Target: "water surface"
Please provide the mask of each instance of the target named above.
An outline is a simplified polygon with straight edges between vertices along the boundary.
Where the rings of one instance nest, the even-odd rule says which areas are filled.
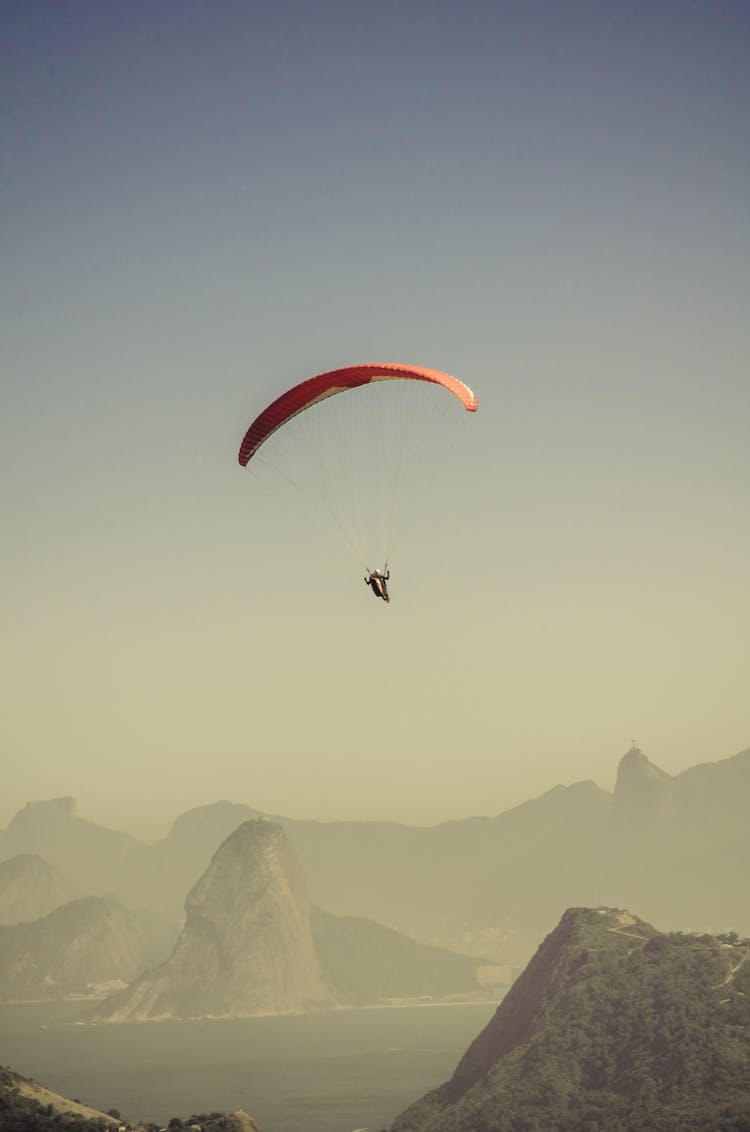
[[[264,1132],[348,1132],[363,1128],[378,1132],[412,1101],[448,1078],[465,1049],[494,1013],[495,1004],[449,1005],[337,1011],[323,1014],[247,1019],[92,1026],[80,1023],[87,1005],[79,1003],[0,1005],[0,1063],[61,1093],[104,1110],[115,1107],[126,1117],[166,1124],[171,1117],[242,1108],[251,1113]]]

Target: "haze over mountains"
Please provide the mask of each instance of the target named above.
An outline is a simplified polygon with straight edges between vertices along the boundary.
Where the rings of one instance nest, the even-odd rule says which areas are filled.
[[[46,861],[36,853],[21,853],[0,863],[0,924],[16,924],[22,921],[32,921],[47,914],[61,905],[82,895],[80,888],[63,877]]]
[[[137,850],[141,843],[129,834],[111,830],[76,815],[74,798],[65,797],[51,800],[30,802],[15,815],[5,830],[0,833],[0,861],[21,854],[36,854],[52,865],[61,876],[73,881],[83,890],[81,894],[100,894],[114,891],[113,879],[126,860]]]
[[[556,920],[561,907],[597,903],[636,904],[669,926],[730,926],[744,930],[747,904],[737,899],[745,889],[741,854],[750,847],[747,806],[750,795],[750,749],[720,761],[702,764],[670,778],[634,747],[621,759],[614,796],[587,781],[559,787],[497,816],[467,818],[425,828],[382,822],[314,822],[267,815],[282,826],[303,863],[311,900],[329,912],[367,917],[427,940],[456,942],[466,932],[505,924],[518,931],[540,933]],[[0,861],[22,853],[36,853],[85,894],[115,893],[128,905],[180,917],[186,894],[205,869],[218,845],[243,822],[261,815],[250,806],[224,802],[198,807],[180,816],[165,839],[149,845],[76,816],[72,798],[29,803],[0,834]]]
[[[718,762],[703,764],[671,778],[633,746],[620,761],[614,795],[588,782],[559,787],[495,817],[469,818],[426,828],[374,822],[316,822],[274,818],[300,862],[314,913],[311,926],[322,961],[331,959],[326,947],[339,947],[338,976],[328,972],[328,984],[344,977],[343,921],[326,919],[334,915],[349,921],[349,945],[390,927],[417,941],[445,947],[504,966],[506,984],[512,968],[523,964],[564,907],[600,905],[636,907],[668,928],[750,932],[745,863],[749,857],[750,749]],[[257,823],[258,811],[228,801],[200,807],[178,817],[167,837],[151,846],[76,816],[72,798],[29,803],[0,834],[0,916],[12,917],[11,909],[33,912],[73,892],[116,899],[130,917],[146,964],[165,963],[181,930],[185,898],[205,873],[219,846],[245,823]],[[131,953],[110,977],[132,981]],[[394,971],[393,964],[370,994],[383,996]],[[70,984],[49,969],[42,977],[50,986]],[[436,993],[405,988],[409,980],[394,978],[400,994]],[[391,942],[393,962],[404,944]],[[419,963],[409,964],[414,982]],[[15,953],[6,936],[6,955]],[[348,994],[357,996],[350,978]]]
[[[479,961],[418,942],[365,919],[337,916],[309,907],[303,869],[281,826],[261,818],[242,823],[219,847],[205,872],[187,895],[185,923],[167,959],[153,966],[154,938],[148,912],[130,913],[116,898],[92,896],[68,902],[34,922],[0,926],[0,1002],[110,995],[95,1013],[97,1020],[111,1022],[280,1014],[425,998],[476,997],[479,992]]]
[[[244,822],[220,845],[209,867],[186,898],[186,922],[169,959],[153,971],[148,971],[97,1009],[95,1019],[108,1022],[143,1021],[158,1018],[237,1017],[328,1009],[343,1005],[360,1005],[422,995],[430,998],[472,994],[478,989],[477,961],[416,942],[367,920],[338,917],[310,908],[298,859],[280,825],[260,819]]]
[[[397,1121],[392,1132],[444,1132],[457,1126],[506,1132],[523,1127],[575,1132],[588,1125],[614,1132],[741,1132],[750,1122],[750,953],[747,884],[750,751],[669,777],[633,746],[620,761],[613,795],[587,782],[560,787],[494,818],[469,818],[422,830],[390,823],[323,823],[270,819],[243,805],[221,802],[181,814],[167,837],[151,846],[77,817],[71,798],[31,803],[0,833],[0,917],[30,914],[29,921],[0,925],[0,1000],[52,998],[91,993],[99,996],[96,1018],[110,1023],[307,1011],[425,997],[435,1000],[477,994],[483,964],[506,972],[523,962],[565,906],[569,908],[502,1001],[494,1019],[461,1058],[451,1079],[410,1107]],[[674,934],[663,934],[621,908],[642,906]],[[186,915],[177,918],[179,893]]]
[[[301,867],[280,826],[257,820],[243,823],[220,845],[207,870],[187,896],[185,925],[170,958],[159,968],[142,976],[129,989],[103,1005],[96,1017],[108,1021],[141,1021],[152,1018],[219,1016],[246,1016],[332,1007],[336,1001],[323,981],[311,931],[308,901]]]
[[[71,995],[105,993],[112,988],[111,984],[132,979],[141,971],[148,958],[148,941],[135,916],[113,898],[91,896],[78,899],[62,905],[41,919],[28,923],[0,926],[0,1001],[53,998]]]

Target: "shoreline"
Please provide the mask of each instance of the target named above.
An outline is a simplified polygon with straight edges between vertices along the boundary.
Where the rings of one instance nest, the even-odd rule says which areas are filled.
[[[410,999],[353,1005],[344,1004],[325,1010],[262,1012],[251,1014],[196,1015],[189,1017],[160,1017],[120,1022],[103,1022],[95,1020],[73,1020],[68,1024],[94,1026],[138,1025],[153,1023],[179,1023],[252,1020],[262,1018],[307,1017],[329,1015],[346,1012],[439,1007],[499,1005],[509,988],[505,988],[503,995],[484,998],[439,999],[428,1000]],[[0,1001],[0,1013],[4,1007],[45,1006],[73,1006],[78,1003],[96,1004],[107,1000],[98,996],[72,996],[60,998]]]

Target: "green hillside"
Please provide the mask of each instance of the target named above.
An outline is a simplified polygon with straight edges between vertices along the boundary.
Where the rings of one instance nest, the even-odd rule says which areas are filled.
[[[412,1106],[393,1125],[392,1132],[690,1132],[750,1132],[750,941],[731,936],[663,934],[626,913],[608,909],[572,909],[566,913],[501,1004],[492,1021],[465,1054],[450,1081]]]

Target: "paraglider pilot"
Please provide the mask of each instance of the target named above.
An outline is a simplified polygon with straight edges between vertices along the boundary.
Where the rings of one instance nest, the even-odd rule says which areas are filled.
[[[390,600],[387,586],[387,582],[390,576],[389,570],[386,565],[385,572],[382,572],[377,569],[368,573],[364,578],[365,583],[370,586],[375,596],[383,599],[387,604]]]

